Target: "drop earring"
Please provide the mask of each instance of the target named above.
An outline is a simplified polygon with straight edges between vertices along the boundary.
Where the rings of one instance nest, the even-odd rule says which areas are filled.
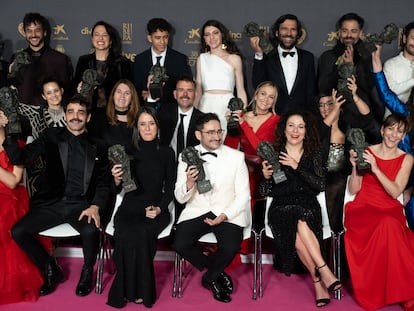
[[[222,42],[221,48],[222,50],[226,50],[227,48],[227,46],[223,43]]]

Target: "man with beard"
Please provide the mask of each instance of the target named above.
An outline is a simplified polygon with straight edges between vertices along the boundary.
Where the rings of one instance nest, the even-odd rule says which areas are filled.
[[[87,296],[92,290],[93,269],[99,247],[100,217],[106,204],[110,190],[110,172],[108,166],[107,149],[103,145],[92,143],[85,129],[90,117],[86,102],[78,96],[70,99],[65,111],[65,118],[68,125],[64,128],[47,128],[40,137],[24,147],[20,148],[15,137],[8,136],[3,144],[11,163],[15,165],[24,165],[32,162],[40,156],[44,157],[46,161],[46,167],[40,178],[38,190],[31,199],[29,212],[14,225],[11,234],[16,242],[43,273],[44,283],[40,290],[40,296],[51,294],[63,279],[63,272],[53,256],[49,255],[34,236],[38,233],[63,223],[68,223],[79,232],[82,240],[84,263],[80,279],[76,289],[76,296]]]
[[[404,27],[401,43],[402,50],[398,55],[388,60],[384,63],[384,73],[390,88],[398,97],[402,102],[407,103],[411,92],[414,86],[414,22],[411,22]]]
[[[191,76],[183,76],[178,79],[175,90],[173,92],[176,103],[161,106],[158,115],[160,123],[160,144],[170,145],[174,149],[177,158],[185,147],[190,146],[196,146],[199,142],[195,135],[195,125],[197,118],[203,113],[193,106],[196,90],[196,86],[195,82]]]
[[[277,85],[279,93],[275,109],[277,114],[281,114],[289,110],[304,108],[311,111],[315,111],[315,106],[313,102],[316,91],[314,60],[313,54],[308,51],[296,47],[298,40],[302,35],[302,25],[296,16],[291,14],[287,14],[278,18],[271,29],[271,36],[273,33],[278,43],[277,48],[274,49],[267,55],[263,53],[259,45],[259,37],[254,37],[250,38],[250,42],[255,54],[252,76],[252,82],[255,89],[261,82],[269,80],[273,82]]]
[[[369,106],[374,117],[378,124],[382,123],[385,109],[378,96],[373,77],[371,73],[371,55],[360,53],[365,49],[361,47],[364,44],[361,39],[363,34],[364,19],[355,13],[347,13],[340,18],[336,25],[339,39],[334,47],[330,50],[326,51],[320,56],[318,64],[318,87],[320,92],[330,93],[334,88],[337,89],[339,74],[339,68],[341,64],[346,63],[353,64],[354,70],[354,74],[358,88],[357,93],[358,97],[364,101]],[[363,128],[365,124],[360,124],[361,116],[355,103],[347,101],[342,107],[344,120],[352,127],[358,127]],[[375,132],[379,131],[379,125],[371,129],[364,130],[367,134],[367,140],[371,143],[376,143],[375,139],[380,138]]]
[[[72,87],[73,68],[69,57],[53,49],[49,46],[50,34],[50,25],[47,19],[38,13],[28,13],[24,16],[23,23],[25,38],[29,45],[24,51],[30,55],[30,64],[26,68],[22,79],[14,79],[9,83],[17,87],[20,101],[24,103],[38,106],[44,103],[41,93],[40,81],[46,77],[53,76],[61,82],[64,89],[64,95],[67,99],[72,93],[73,85]],[[10,72],[14,64],[12,63],[10,69]]]

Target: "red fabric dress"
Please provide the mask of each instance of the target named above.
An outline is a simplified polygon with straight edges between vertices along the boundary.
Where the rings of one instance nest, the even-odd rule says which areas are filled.
[[[241,135],[237,137],[231,137],[227,135],[225,140],[225,144],[235,149],[239,148],[244,152],[249,171],[249,176],[251,195],[252,199],[251,206],[254,206],[255,200],[258,196],[257,186],[262,177],[261,167],[261,160],[256,152],[257,146],[261,141],[268,141],[274,144],[275,138],[275,133],[277,124],[280,119],[280,115],[272,114],[254,133],[251,126],[246,122],[241,123]]]
[[[237,150],[240,146],[240,150],[244,152],[247,166],[249,171],[249,178],[251,198],[251,204],[252,210],[256,202],[256,199],[260,197],[258,190],[258,185],[262,177],[262,170],[261,159],[256,153],[257,145],[262,141],[268,141],[274,144],[276,127],[280,119],[280,116],[276,114],[272,114],[269,118],[264,121],[255,133],[251,126],[246,122],[241,123],[241,135],[234,137],[227,135],[224,144]],[[241,253],[248,254],[251,250],[251,246],[248,240],[243,240],[241,247]]]
[[[397,200],[388,195],[374,174],[370,173],[363,176],[361,189],[357,194],[354,201],[348,203],[345,207],[345,226],[347,230],[345,234],[345,245],[354,293],[358,303],[366,310],[375,310],[389,304],[399,303],[407,300],[414,299],[414,233],[407,227],[402,204]],[[394,180],[401,167],[405,154],[394,159],[384,160],[374,155],[378,166],[390,180]]]
[[[0,181],[0,252],[1,256],[0,261],[0,305],[22,301],[36,301],[38,298],[39,290],[44,282],[38,269],[18,246],[11,237],[11,229],[14,224],[27,213],[29,206],[29,198],[26,189],[22,186],[18,186],[12,190]],[[0,166],[9,171],[13,171],[13,165],[10,164],[5,151],[0,151]]]

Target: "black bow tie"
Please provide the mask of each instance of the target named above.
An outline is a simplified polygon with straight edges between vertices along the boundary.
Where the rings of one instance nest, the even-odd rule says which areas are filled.
[[[283,57],[287,57],[285,56],[290,55],[292,57],[294,57],[295,52],[289,52],[283,51],[282,54]]]
[[[203,156],[206,155],[210,155],[216,157],[217,157],[217,153],[213,152],[203,152],[199,155]]]

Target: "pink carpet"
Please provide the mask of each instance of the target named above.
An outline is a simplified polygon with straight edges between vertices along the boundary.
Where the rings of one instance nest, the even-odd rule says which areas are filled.
[[[172,291],[173,265],[172,261],[157,261],[155,265],[156,268],[158,299],[152,310],[198,310],[202,311],[211,310],[217,311],[224,310],[297,310],[305,311],[310,310],[318,310],[314,304],[314,296],[313,285],[308,276],[296,276],[287,277],[274,271],[270,265],[264,265],[264,295],[262,299],[252,300],[252,264],[243,264],[228,272],[233,278],[235,285],[235,292],[232,296],[233,301],[228,304],[218,302],[213,299],[211,293],[202,287],[200,283],[201,273],[187,264],[185,272],[189,273],[184,280],[183,298],[179,299],[171,296]],[[102,295],[98,295],[93,292],[89,296],[81,298],[76,296],[74,292],[80,273],[82,259],[76,258],[59,258],[59,262],[63,268],[66,278],[65,282],[59,285],[55,293],[41,298],[36,302],[30,303],[20,303],[0,306],[0,311],[81,311],[85,310],[94,311],[117,310],[106,305],[107,295],[112,278],[106,271],[104,275],[104,289]],[[346,289],[342,291],[343,297],[340,301],[334,300],[325,309],[340,311],[362,310],[356,303],[351,294]],[[130,303],[122,310],[142,310],[147,309],[142,305],[137,305]],[[402,310],[400,306],[396,305],[381,309],[381,311],[389,311]]]

